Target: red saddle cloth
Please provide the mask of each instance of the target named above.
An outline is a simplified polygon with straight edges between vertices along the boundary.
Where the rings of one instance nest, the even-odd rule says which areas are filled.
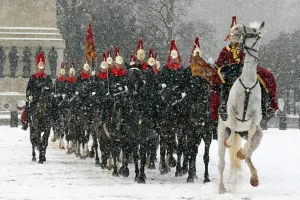
[[[278,111],[278,103],[276,97],[276,82],[274,77],[272,73],[268,70],[259,66],[257,66],[257,76],[260,82],[270,95],[272,100],[271,104],[271,108],[276,111],[277,109]],[[211,116],[212,120],[218,120],[218,109],[220,105],[220,99],[218,91],[218,86],[220,82],[217,76],[214,81],[211,85],[211,89],[210,106]]]

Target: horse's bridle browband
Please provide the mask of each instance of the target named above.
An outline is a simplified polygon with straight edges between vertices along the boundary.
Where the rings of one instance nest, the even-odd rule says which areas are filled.
[[[255,49],[253,49],[253,48],[258,41],[261,37],[260,32],[256,33],[248,33],[247,34],[246,27],[247,26],[243,25],[244,31],[242,34],[243,40],[242,44],[242,48],[246,49],[247,52],[258,61],[260,60],[255,56],[248,51],[251,50],[255,52],[259,52]],[[246,46],[245,43],[245,42],[247,38],[256,38],[255,42],[253,43],[251,47]],[[253,32],[256,32],[256,29],[252,29],[255,31]]]
[[[242,86],[244,87],[245,91],[245,97],[244,104],[243,117],[244,118],[240,119],[236,117],[237,120],[243,122],[245,122],[249,120],[250,119],[246,120],[245,120],[247,109],[249,102],[249,97],[251,93],[251,90],[258,84],[258,80],[256,80],[256,83],[250,88],[245,86],[240,77],[239,80]]]

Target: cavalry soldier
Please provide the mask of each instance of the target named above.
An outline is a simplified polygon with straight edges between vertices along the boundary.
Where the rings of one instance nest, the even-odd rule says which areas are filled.
[[[221,90],[220,99],[220,106],[218,110],[219,114],[223,120],[227,120],[227,112],[226,105],[229,94],[229,91],[232,85],[238,77],[241,75],[245,54],[240,47],[240,42],[241,34],[236,30],[230,29],[230,33],[225,39],[225,41],[230,40],[230,44],[223,48],[215,64],[219,67],[218,74],[222,82],[220,86]],[[265,69],[258,65],[257,72],[257,76],[260,82],[262,90],[262,99],[267,99],[266,103],[262,103],[263,120],[267,121],[273,116],[275,112],[278,108],[276,97],[276,85],[275,80],[271,72]],[[232,16],[232,20],[231,29],[236,23],[236,16]],[[214,90],[216,90],[216,86],[214,86]]]
[[[39,97],[43,94],[40,93],[45,89],[52,90],[52,81],[49,75],[48,75],[44,72],[45,70],[45,58],[43,54],[39,54],[36,58],[36,66],[37,64],[38,71],[29,78],[29,81],[27,85],[26,94],[26,100],[27,98],[26,106],[24,111],[24,119],[22,129],[27,131],[29,119],[34,108],[36,104],[39,101]]]
[[[180,102],[184,96],[184,93],[186,85],[185,83],[186,79],[185,74],[185,70],[181,66],[182,61],[179,52],[175,43],[175,40],[171,40],[169,53],[168,62],[167,66],[163,67],[159,74],[161,88],[163,89],[161,96],[163,100],[163,109],[161,127],[160,143],[161,167],[162,165],[161,172],[162,174],[167,173],[167,171],[164,158],[165,158],[165,151],[166,149],[169,156],[169,163],[171,167],[176,167],[176,161],[173,154],[175,148],[176,139],[174,130],[179,131],[182,125],[182,121],[180,107]]]
[[[67,85],[68,85],[66,74],[64,63],[63,62],[61,63],[60,76],[55,80],[54,87],[55,107],[55,109],[57,109],[56,113],[59,113],[59,116],[55,117],[60,120],[56,121],[54,121],[55,124],[53,128],[54,132],[54,136],[50,139],[54,142],[56,141],[57,137],[59,137],[58,131],[62,128],[61,125],[62,120],[65,120],[66,118],[66,112],[67,104],[64,102],[66,97],[68,87],[67,89]],[[60,148],[63,149],[64,149],[63,141],[60,140]],[[63,134],[62,137],[63,139]]]
[[[75,94],[76,90],[76,83],[77,81],[75,67],[75,63],[76,62],[72,61],[72,64],[69,70],[68,76],[67,79],[67,89],[66,93],[68,98],[72,98]]]

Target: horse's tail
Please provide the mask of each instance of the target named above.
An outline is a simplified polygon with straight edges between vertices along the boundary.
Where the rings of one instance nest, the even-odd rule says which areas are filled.
[[[234,133],[232,134],[235,134],[234,142],[232,146],[229,149],[230,160],[231,166],[231,172],[238,172],[242,169],[240,160],[237,156],[237,152],[240,150],[241,146],[241,138],[238,134]]]

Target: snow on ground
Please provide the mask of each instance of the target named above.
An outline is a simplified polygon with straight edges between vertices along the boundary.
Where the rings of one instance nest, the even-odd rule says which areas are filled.
[[[203,143],[199,149],[199,153],[197,157],[197,172],[199,179],[191,184],[186,183],[187,175],[179,178],[174,178],[175,168],[168,175],[160,175],[158,170],[146,170],[147,180],[146,185],[140,185],[134,182],[134,168],[132,164],[130,166],[130,175],[128,178],[118,177],[112,177],[110,171],[95,167],[94,163],[94,159],[89,158],[85,160],[81,160],[73,155],[66,155],[66,151],[58,149],[58,144],[50,141],[47,153],[47,162],[43,164],[31,162],[31,145],[29,139],[29,134],[17,128],[11,128],[3,126],[0,129],[0,199],[15,199],[34,200],[39,199],[48,200],[104,199],[102,200],[123,199],[175,199],[188,200],[186,199],[210,200],[214,199],[221,200],[256,200],[271,199],[273,200],[300,199],[300,166],[299,164],[300,152],[298,147],[300,138],[300,131],[296,129],[289,129],[285,131],[281,131],[277,129],[270,129],[264,132],[264,137],[260,146],[253,156],[253,162],[257,169],[260,181],[260,185],[256,188],[252,187],[249,182],[250,178],[249,170],[244,162],[242,176],[236,185],[230,184],[227,179],[224,186],[227,186],[228,192],[224,194],[218,194],[217,146],[217,142],[213,141],[211,148],[209,170],[211,182],[204,185],[203,180],[204,165],[202,157],[203,155]],[[225,173],[225,177],[228,177],[229,162],[227,162]]]

